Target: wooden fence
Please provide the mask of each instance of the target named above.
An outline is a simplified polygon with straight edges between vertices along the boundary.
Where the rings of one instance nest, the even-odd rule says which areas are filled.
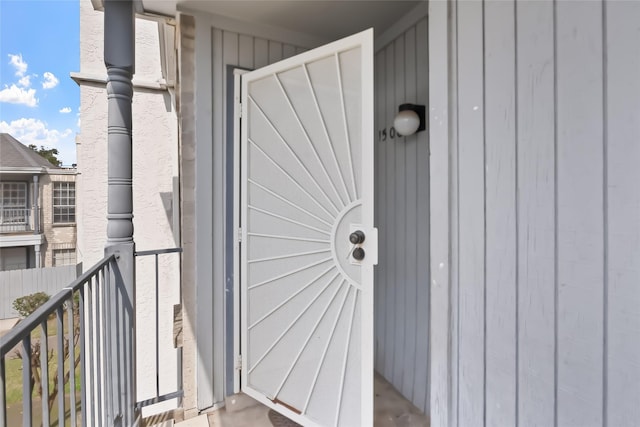
[[[0,272],[0,319],[19,317],[12,306],[16,298],[38,292],[44,292],[51,296],[53,296],[66,286],[70,284],[81,274],[82,268],[82,264],[65,266],[42,268],[37,268]]]

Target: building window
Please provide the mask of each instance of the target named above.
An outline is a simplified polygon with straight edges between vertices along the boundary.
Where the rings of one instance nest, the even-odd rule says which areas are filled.
[[[74,265],[76,264],[76,253],[75,249],[53,249],[53,266],[57,266]]]
[[[0,182],[0,223],[5,224],[22,224],[26,223],[28,215],[27,208],[27,185],[23,182]]]
[[[27,187],[25,182],[0,182],[0,206],[4,208],[18,208],[25,209],[27,206]]]
[[[68,223],[75,223],[75,182],[55,182],[53,192],[53,221],[55,224]]]

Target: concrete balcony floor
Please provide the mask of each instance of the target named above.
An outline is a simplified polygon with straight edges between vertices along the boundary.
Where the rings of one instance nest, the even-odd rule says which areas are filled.
[[[225,408],[187,420],[181,421],[168,420],[162,423],[152,424],[159,427],[299,427],[297,424],[277,414],[272,413],[270,418],[270,409],[245,395],[242,395],[232,402],[230,400]],[[429,421],[425,415],[396,391],[393,386],[376,373],[375,378],[375,411],[374,422],[375,427],[429,427]]]

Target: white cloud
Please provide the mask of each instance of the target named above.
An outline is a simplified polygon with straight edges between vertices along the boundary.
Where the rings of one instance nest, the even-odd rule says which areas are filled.
[[[39,147],[44,146],[48,148],[54,148],[58,149],[60,153],[59,157],[64,164],[68,164],[75,163],[76,159],[75,148],[75,141],[72,129],[50,129],[46,123],[40,120],[32,118],[22,118],[10,122],[0,121],[0,133],[8,133],[26,145],[33,144]]]
[[[21,54],[9,54],[10,61],[9,62],[16,70],[16,71],[15,75],[18,76],[22,77],[26,73],[28,66],[28,65],[23,59]]]
[[[18,82],[19,85],[25,88],[26,88],[30,87],[31,83],[30,78],[32,77],[28,75],[27,76],[21,77]]]
[[[35,89],[23,89],[13,84],[9,87],[5,86],[5,88],[0,91],[0,102],[4,102],[8,103],[25,105],[30,107],[34,107],[38,104],[38,100],[35,96]]]
[[[42,83],[42,88],[45,89],[51,89],[57,86],[59,82],[58,78],[52,73],[50,72],[45,72],[43,75],[44,80]]]
[[[70,107],[65,107],[61,109],[60,108],[59,112],[65,114],[70,113],[72,111]]]
[[[73,133],[71,129],[58,130],[56,129],[49,129],[47,124],[39,119],[31,118],[21,118],[8,123],[5,121],[0,121],[0,132],[10,134],[21,142],[26,145],[32,144],[48,146],[56,146],[60,140],[67,137]]]

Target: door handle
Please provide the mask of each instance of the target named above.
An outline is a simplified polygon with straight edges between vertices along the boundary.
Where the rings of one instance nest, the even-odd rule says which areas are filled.
[[[363,231],[359,230],[352,232],[349,237],[350,242],[355,245],[358,244],[362,244],[365,240],[365,235]]]

